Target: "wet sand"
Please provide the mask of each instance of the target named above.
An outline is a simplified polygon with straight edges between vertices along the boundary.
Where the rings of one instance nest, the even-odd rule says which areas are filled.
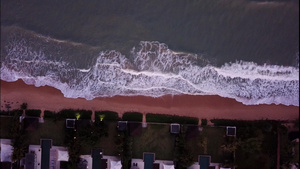
[[[245,105],[232,99],[220,97],[215,95],[207,96],[177,95],[174,96],[168,95],[156,98],[141,96],[121,96],[97,98],[92,100],[88,100],[81,98],[74,99],[72,98],[65,98],[60,91],[52,87],[46,86],[40,87],[36,87],[32,85],[27,85],[21,80],[14,82],[9,82],[1,81],[1,110],[6,110],[5,104],[10,104],[11,109],[19,109],[21,104],[25,102],[28,104],[28,109],[36,109],[56,111],[57,112],[63,109],[82,109],[98,111],[103,110],[108,110],[117,112],[121,114],[123,113],[132,111],[144,113],[155,113],[175,115],[196,117],[200,119],[229,119],[252,120],[260,120],[264,119],[277,120],[292,120],[299,119],[299,107],[295,106],[275,105],[276,104],[266,105]]]

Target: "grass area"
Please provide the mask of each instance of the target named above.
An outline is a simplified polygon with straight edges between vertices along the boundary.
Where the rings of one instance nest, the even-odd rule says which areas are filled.
[[[225,132],[225,128],[213,127],[205,127],[202,132],[205,137],[207,137],[208,142],[207,145],[207,152],[210,156],[211,154],[211,161],[214,162],[222,162],[223,160],[223,155],[220,149],[220,146],[224,143],[225,139],[224,140]]]
[[[260,166],[260,168],[274,168],[276,164],[277,131],[281,132],[281,164],[284,164],[289,161],[294,162],[299,162],[299,143],[292,143],[288,138],[288,132],[285,127],[280,126],[277,128],[278,123],[274,122],[248,122],[242,121],[237,128],[237,138],[241,140],[242,142],[236,151],[236,165],[240,168],[255,168],[255,166]],[[156,159],[167,160],[174,160],[175,135],[170,133],[170,124],[148,124],[147,127],[142,129],[141,135],[133,136],[132,153],[132,158],[143,158],[143,152],[152,152],[156,154]],[[224,163],[224,160],[228,157],[223,152],[221,146],[226,143],[226,139],[225,135],[226,129],[225,127],[216,127],[204,126],[200,132],[197,125],[190,125],[194,127],[188,130],[186,140],[189,150],[193,156],[196,162],[198,155],[206,154],[211,156],[211,162],[218,163]],[[52,118],[46,118],[44,123],[39,123],[39,128],[34,131],[28,131],[27,134],[26,141],[30,144],[39,145],[41,138],[53,139],[53,145],[59,146],[63,146],[66,134],[65,125],[65,120],[59,120]],[[108,127],[108,136],[101,137],[100,140],[93,145],[83,145],[80,152],[82,154],[91,154],[91,149],[97,147],[102,148],[105,155],[117,156],[116,138],[118,134],[117,129],[117,121],[105,121]],[[11,138],[10,128],[13,120],[13,116],[0,116],[0,138]],[[112,115],[113,120],[116,114],[111,112],[107,114]],[[250,145],[245,147],[245,144]]]
[[[237,149],[236,154],[236,165],[241,168],[254,168],[258,166],[263,169],[272,168],[276,168],[277,142],[277,130],[276,123],[272,124],[271,122],[263,121],[259,122],[255,121],[253,122],[246,122],[249,123],[243,126],[237,127],[237,135],[241,140],[245,144],[246,143],[251,146],[241,146]],[[254,141],[258,139],[262,141]]]
[[[12,117],[6,116],[1,116],[0,119],[0,138],[10,139],[12,136],[9,130],[11,127],[13,121],[13,117],[11,116]]]
[[[85,145],[87,146],[82,147],[81,151],[83,155],[84,154],[91,154],[91,149],[97,147],[103,149],[104,154],[107,155],[116,156],[117,154],[116,145],[115,147],[115,142],[117,134],[117,129],[116,131],[117,123],[118,122],[109,122],[105,123],[108,125],[108,137],[101,137],[99,143],[98,141],[95,145],[91,146]]]
[[[171,135],[169,131],[169,125],[155,124],[148,124],[146,128],[143,128],[142,134],[141,136],[133,137],[133,158],[143,158],[143,152],[152,152],[156,154],[156,159],[169,160],[173,160],[174,151],[175,135]]]
[[[220,146],[225,143],[225,137],[224,139],[226,129],[223,127],[204,127],[202,131],[199,131],[199,135],[197,137],[193,138],[187,140],[189,148],[194,157],[194,161],[195,161],[199,160],[197,159],[198,155],[206,155],[206,154],[211,156],[211,162],[219,163],[223,162],[224,158]]]
[[[108,123],[108,133],[109,133],[108,137],[102,137],[98,145],[95,146],[103,148],[104,153],[108,155],[111,155],[116,156],[117,154],[117,152],[115,144],[115,140],[117,136],[117,132],[116,127],[117,129],[117,123],[116,122],[112,122]]]
[[[44,123],[39,123],[39,128],[35,131],[29,131],[28,136],[28,140],[29,144],[39,145],[40,143],[40,139],[45,138],[54,140],[52,141],[53,145],[60,146],[62,146],[64,142],[65,134],[65,121],[63,120],[61,120],[54,122],[54,120],[50,119],[46,119],[45,118]]]
[[[159,159],[169,160],[173,160],[174,156],[174,151],[175,135],[170,134],[168,124],[148,124],[147,128],[142,128],[142,135],[133,137],[133,158],[142,158],[143,152],[152,152],[156,153],[156,158]],[[199,135],[195,138],[189,139],[188,142],[191,151],[194,155],[196,162],[198,154],[208,154],[212,156],[212,162],[222,162],[222,155],[219,149],[216,149],[216,147],[220,147],[224,140],[225,129],[220,127],[204,127],[202,132],[199,131]],[[53,145],[63,145],[65,136],[65,121],[61,120],[56,121],[55,123],[53,119],[45,119],[45,122],[39,124],[39,128],[37,131],[33,131],[28,134],[28,142],[31,144],[40,144],[40,138],[48,138],[53,139]],[[99,147],[103,149],[105,154],[114,156],[118,154],[117,153],[115,142],[117,134],[116,125],[117,127],[117,122],[107,122],[108,128],[108,137],[102,137],[99,142],[92,146],[84,146],[81,151],[82,154],[90,154],[93,147]],[[1,138],[9,138],[10,134],[6,129],[10,128],[10,120],[7,120],[7,118],[12,119],[12,117],[0,117],[1,127]],[[207,138],[207,144],[206,149],[202,147],[200,142],[202,138]]]

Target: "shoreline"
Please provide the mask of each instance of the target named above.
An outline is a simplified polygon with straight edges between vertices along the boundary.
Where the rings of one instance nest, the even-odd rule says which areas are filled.
[[[11,110],[15,109],[19,109],[21,104],[25,102],[28,104],[28,109],[33,109],[48,110],[57,112],[63,109],[81,109],[97,111],[108,110],[117,112],[120,114],[127,112],[153,113],[174,115],[196,117],[200,119],[227,119],[250,120],[294,120],[299,119],[299,106],[293,106],[277,105],[273,104],[269,105],[264,104],[258,105],[245,105],[233,99],[225,98],[215,95],[207,95],[203,96],[199,95],[166,95],[161,97],[155,98],[144,96],[127,96],[101,97],[92,100],[88,100],[81,98],[65,98],[59,90],[48,86],[36,87],[33,85],[27,85],[21,80],[14,82],[8,82],[1,80],[1,110],[6,110],[5,105],[9,102],[11,106]]]

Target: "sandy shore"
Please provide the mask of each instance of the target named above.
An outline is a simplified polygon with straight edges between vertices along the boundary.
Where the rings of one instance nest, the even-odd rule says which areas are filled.
[[[19,80],[15,82],[9,82],[1,81],[1,110],[6,110],[5,104],[9,103],[13,109],[18,109],[23,102],[28,103],[28,109],[36,109],[56,111],[63,109],[83,109],[99,111],[100,110],[109,110],[121,113],[131,111],[135,111],[143,113],[156,113],[176,115],[196,117],[200,119],[204,118],[211,119],[217,118],[232,119],[255,120],[267,119],[278,120],[294,120],[299,118],[299,106],[271,105],[244,105],[232,99],[224,98],[217,96],[197,96],[185,95],[169,96],[169,95],[157,98],[138,96],[131,97],[119,96],[108,98],[99,98],[92,100],[87,100],[80,98],[77,99],[65,98],[61,92],[54,88],[46,86],[42,87],[37,87],[30,85],[26,85],[23,81]]]

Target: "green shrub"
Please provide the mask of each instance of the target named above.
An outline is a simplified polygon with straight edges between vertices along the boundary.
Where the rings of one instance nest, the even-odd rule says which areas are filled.
[[[10,112],[11,115],[15,115],[20,116],[24,113],[23,112],[22,110],[14,110]]]
[[[67,109],[63,109],[65,110],[61,110],[59,113],[60,117],[65,118],[76,118],[77,115],[79,119],[91,119],[92,111],[88,110],[79,110]]]
[[[26,116],[29,116],[40,117],[41,111],[42,110],[30,109],[28,110],[26,110]]]
[[[188,124],[198,124],[199,119],[197,118],[182,116],[171,115],[157,114],[151,114],[151,113],[146,115],[146,121],[149,122],[167,123],[171,123]]]
[[[269,126],[270,128],[270,125],[275,126],[279,126],[281,122],[282,121],[268,120],[258,120],[252,121],[248,120],[237,120],[219,119],[212,119],[211,122],[214,123],[215,126],[228,126],[245,127],[255,127],[263,129],[267,127],[265,126]]]
[[[245,127],[251,125],[252,122],[253,124],[253,122],[242,120],[236,120],[220,119],[212,119],[211,122],[214,123],[215,126],[234,126]]]
[[[100,121],[100,114],[103,118],[103,120],[108,121],[117,121],[121,119],[118,117],[118,113],[117,112],[109,111],[96,111],[95,114],[95,119],[96,121]]]
[[[122,120],[127,121],[133,121],[142,122],[143,116],[143,114],[138,112],[127,112],[123,114],[122,119]]]
[[[89,119],[90,120],[91,119],[92,111],[88,110],[78,110],[75,112],[80,114],[80,119]]]
[[[201,126],[206,126],[207,124],[207,119],[201,119]]]
[[[0,113],[0,115],[9,115],[9,112],[1,110]]]
[[[45,110],[44,113],[44,118],[53,118],[56,114],[56,112],[48,111],[50,110]]]
[[[12,116],[17,115],[18,116],[22,115],[23,112],[21,110],[17,109],[17,110],[6,111],[2,110],[0,113],[0,115],[5,115]]]
[[[63,109],[65,110],[61,110],[59,113],[59,116],[63,118],[70,118],[75,119],[76,118],[75,113],[75,111],[70,109]]]

